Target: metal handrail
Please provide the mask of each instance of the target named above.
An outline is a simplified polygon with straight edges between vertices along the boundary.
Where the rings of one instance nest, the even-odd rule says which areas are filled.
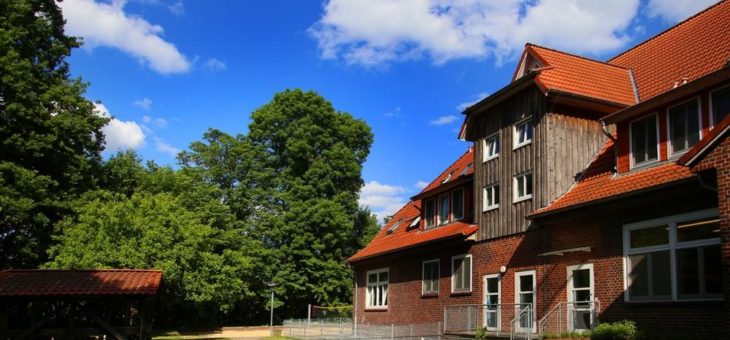
[[[572,310],[575,310],[575,306],[589,305],[591,316],[591,328],[594,328],[598,323],[598,314],[600,311],[600,303],[597,299],[593,301],[567,302],[560,302],[553,306],[538,322],[538,333],[544,336],[548,324],[557,312],[558,320],[557,324],[558,326],[557,333],[569,330],[569,324],[570,319],[567,313]],[[566,319],[563,319],[564,315]]]
[[[529,327],[525,333],[525,339],[530,339],[532,330],[532,319],[533,315],[532,311],[531,304],[527,304],[525,308],[520,309],[519,313],[510,321],[510,340],[515,340],[516,330],[515,324],[520,322],[523,316],[526,314],[528,318],[528,323]]]
[[[479,328],[487,326],[486,318],[488,312],[496,313],[496,327],[487,329],[490,332],[494,332],[498,336],[503,333],[509,332],[508,327],[502,327],[502,319],[511,317],[522,309],[532,305],[525,303],[500,303],[498,304],[464,304],[444,306],[443,324],[444,328],[443,333],[464,333],[475,332]]]

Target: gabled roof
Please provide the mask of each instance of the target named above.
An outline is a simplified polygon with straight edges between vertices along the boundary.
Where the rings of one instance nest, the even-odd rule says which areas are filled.
[[[730,115],[728,115],[711,130],[709,134],[705,137],[691,149],[681,157],[679,159],[677,163],[687,166],[692,167],[699,161],[703,159],[718,143],[722,142],[727,135],[730,135]]]
[[[477,226],[457,221],[443,226],[435,227],[428,229],[422,229],[417,226],[411,227],[411,223],[420,216],[420,201],[410,201],[396,213],[367,246],[359,251],[346,261],[350,263],[390,253],[449,239],[465,238],[471,235],[477,231]],[[401,223],[392,233],[388,231],[397,223]]]
[[[619,198],[631,194],[646,190],[656,189],[676,182],[696,176],[686,167],[670,161],[647,169],[637,170],[624,174],[618,174],[614,172],[615,162],[614,146],[612,141],[608,141],[593,161],[589,164],[579,180],[566,192],[545,207],[532,212],[528,217],[533,218],[570,209]]]
[[[428,192],[433,191],[441,186],[445,186],[457,180],[473,175],[474,171],[473,163],[474,159],[473,147],[469,147],[467,151],[431,182],[418,194],[414,197],[419,197]]]
[[[525,56],[530,55],[539,60],[541,67],[535,81],[543,91],[561,92],[595,99],[624,106],[628,106],[637,103],[632,77],[629,69],[622,67],[532,44],[527,44],[524,52]]]
[[[68,296],[82,296],[86,297],[122,295],[155,295],[158,291],[162,278],[162,271],[156,270],[134,270],[130,269],[100,270],[17,270],[0,270],[0,297],[24,296],[28,297],[51,296],[55,297]]]
[[[684,78],[691,81],[726,66],[730,57],[730,1],[723,1],[670,28],[663,32],[609,60],[609,63],[631,69],[637,84],[640,100],[644,101],[673,88],[675,83],[681,84]]]

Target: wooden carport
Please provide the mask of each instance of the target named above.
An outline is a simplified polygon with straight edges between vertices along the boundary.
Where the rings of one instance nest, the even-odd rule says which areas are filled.
[[[0,339],[87,339],[91,338],[122,339],[150,339],[151,335],[153,302],[158,293],[162,278],[162,272],[155,270],[142,270],[117,269],[113,270],[10,270],[0,271]]]

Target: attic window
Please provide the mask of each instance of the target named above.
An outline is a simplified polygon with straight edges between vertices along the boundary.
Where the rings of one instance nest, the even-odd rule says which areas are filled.
[[[412,222],[409,226],[409,228],[412,228],[418,226],[419,222],[420,222],[421,218],[420,216],[417,216]]]
[[[400,219],[392,226],[388,229],[387,234],[391,234],[402,224],[403,220],[404,219]]]

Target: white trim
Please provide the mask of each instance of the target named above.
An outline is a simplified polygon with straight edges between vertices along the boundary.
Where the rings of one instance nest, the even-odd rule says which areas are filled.
[[[633,120],[629,122],[629,153],[630,169],[639,168],[647,166],[647,165],[657,163],[661,159],[660,140],[660,132],[659,117],[657,112],[653,112]],[[641,163],[637,164],[634,163],[633,150],[633,123],[649,117],[653,115],[655,118],[656,140],[656,144],[657,158],[652,160],[647,160]]]
[[[528,200],[532,198],[534,189],[534,177],[532,171],[527,171],[513,176],[513,203],[516,203]],[[526,194],[522,196],[518,196],[518,188],[520,180],[517,179],[520,178],[526,178],[527,174],[531,176],[531,181],[530,194]],[[527,187],[526,182],[525,185],[525,192],[527,192]],[[527,180],[525,179],[524,182]]]
[[[532,319],[532,330],[535,331],[537,322],[536,318],[537,314],[536,315],[537,307],[536,309],[538,298],[537,293],[536,270],[527,270],[515,272],[514,285],[515,292],[514,293],[515,304],[520,304],[520,283],[521,277],[526,276],[532,276],[532,281],[533,285],[532,289],[533,299],[532,306],[531,306],[533,314]],[[519,322],[518,323],[516,329],[525,329],[520,327]]]
[[[473,282],[473,259],[471,254],[461,254],[459,255],[455,255],[451,257],[451,293],[468,293],[472,292]],[[466,258],[470,258],[469,265],[469,286],[468,290],[455,290],[455,282],[454,278],[456,273],[456,269],[454,265],[455,260],[460,259],[464,259]]]
[[[388,267],[371,270],[366,272],[366,289],[365,293],[366,297],[366,309],[371,310],[383,310],[388,308],[388,294],[390,278],[389,269]],[[384,285],[386,286],[384,290],[384,294],[385,296],[384,300],[386,303],[382,305],[372,305],[370,297],[370,286],[377,287]],[[379,273],[387,273],[388,277],[387,281],[379,281]],[[376,274],[378,277],[378,281],[371,283],[368,277],[372,274]]]
[[[573,292],[574,288],[573,283],[573,271],[578,270],[589,270],[589,294],[590,296],[589,301],[595,301],[595,288],[594,271],[594,267],[592,263],[586,263],[582,264],[568,266],[566,267],[567,275],[567,302],[571,303],[575,302]],[[573,330],[577,330],[573,328],[574,324],[572,316],[569,319],[568,329]],[[587,311],[591,312],[591,316],[593,316],[595,305],[590,304]],[[576,306],[573,310],[586,311],[585,308],[579,310]],[[591,322],[593,322],[593,317],[591,317]],[[578,330],[587,330],[585,329],[576,329]]]
[[[499,304],[501,304],[501,274],[487,274],[483,276],[482,286],[483,288],[483,298],[482,303],[484,306],[483,324],[482,326],[487,328],[487,330],[495,331],[501,330],[501,312]],[[496,318],[496,327],[487,327],[487,316],[488,310],[486,306],[488,303],[487,297],[488,293],[487,288],[488,290],[487,280],[497,278],[497,305],[495,312]],[[493,295],[494,293],[489,294]]]
[[[715,119],[713,104],[713,97],[715,93],[730,88],[730,84],[729,84],[722,86],[710,91],[708,96],[709,108],[709,127],[707,128],[711,129],[715,127],[719,122],[716,122]]]
[[[491,193],[491,198],[494,203],[496,200],[495,198],[499,199],[501,194],[501,190],[499,195],[495,195],[494,191],[494,187],[499,188],[499,184],[495,182],[495,184],[484,186],[482,192],[482,203],[483,210],[481,211],[485,212],[493,210],[498,209],[500,205],[500,203],[496,203],[491,205],[487,205],[487,194],[488,196],[487,190],[492,188]],[[501,203],[501,199],[499,200]]]
[[[516,122],[512,125],[513,145],[513,151],[518,149],[524,146],[531,144],[534,136],[534,125],[532,120],[532,116],[530,115]],[[517,131],[517,127],[525,123],[529,123],[531,127],[533,136],[529,139],[522,143],[518,143],[519,137]]]
[[[483,164],[490,160],[498,158],[501,150],[501,135],[499,131],[486,137],[482,141],[482,152]],[[492,155],[487,155],[488,145],[488,141],[493,139],[497,142],[497,149],[498,149],[496,153]]]
[[[709,295],[695,299],[678,298],[676,251],[683,249],[696,248],[721,244],[720,237],[682,242],[678,242],[676,238],[677,232],[677,224],[688,221],[716,216],[718,216],[718,210],[714,208],[687,213],[674,215],[643,221],[631,223],[624,225],[622,229],[623,247],[623,263],[624,301],[629,302],[639,302],[714,301],[723,300],[722,295],[716,298]],[[648,297],[644,299],[630,298],[629,271],[629,256],[635,255],[651,253],[660,251],[669,251],[670,264],[669,268],[670,274],[671,297],[667,299]],[[666,244],[656,245],[632,249],[630,246],[630,232],[636,230],[654,227],[662,226],[667,225],[668,241]],[[649,287],[651,290],[651,282],[648,282]]]
[[[422,295],[431,294],[439,294],[440,290],[440,259],[434,259],[430,260],[422,261],[422,279],[421,281],[422,285]],[[431,263],[437,263],[436,286],[436,290],[432,291],[425,291],[425,280],[426,282],[425,273],[425,265]]]
[[[666,108],[665,113],[667,139],[666,139],[668,158],[678,157],[690,150],[695,144],[675,153],[672,146],[672,135],[670,115],[670,110],[679,106],[684,105],[693,101],[696,101],[697,105],[698,127],[698,142],[702,140],[703,136],[702,121],[702,107],[701,98],[698,94],[698,96],[694,97],[673,105]]]

